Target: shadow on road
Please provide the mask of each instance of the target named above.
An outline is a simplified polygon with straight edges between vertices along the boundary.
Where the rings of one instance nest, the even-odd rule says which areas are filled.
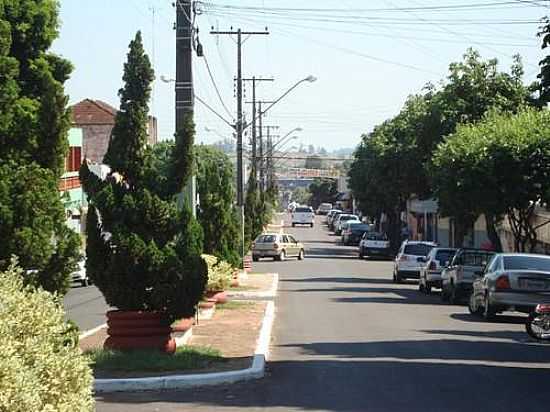
[[[493,338],[498,339],[507,339],[514,340],[518,342],[524,342],[528,340],[528,336],[525,332],[517,331],[478,331],[456,330],[423,330],[419,331],[429,334],[442,335],[451,335],[469,337]]]
[[[490,322],[492,323],[515,324],[525,324],[525,316],[511,315],[498,315]],[[456,313],[449,316],[452,318],[458,320],[467,322],[480,323],[487,323],[489,322],[479,316],[474,316],[470,314],[466,313]]]
[[[363,411],[379,411],[406,412],[482,410],[486,412],[499,411],[523,411],[548,410],[547,388],[548,370],[525,367],[519,368],[406,360],[402,361],[372,360],[326,360],[282,361],[269,363],[267,377],[259,381],[222,386],[154,393],[147,392],[111,394],[98,396],[98,412],[129,410],[148,411],[154,410],[163,411],[187,410],[210,411],[241,411],[318,410],[340,412]],[[334,342],[334,346],[315,344],[309,348],[325,353],[345,353],[361,349]],[[399,342],[399,347],[412,355],[413,350],[421,348],[422,342]],[[391,349],[385,349],[385,353],[396,354],[391,342],[384,342]],[[426,383],[426,391],[419,391],[418,378]],[[384,349],[380,344],[376,350]]]

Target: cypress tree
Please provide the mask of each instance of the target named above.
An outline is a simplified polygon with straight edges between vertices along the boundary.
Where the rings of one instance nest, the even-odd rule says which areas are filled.
[[[59,3],[55,0],[20,0],[16,1],[0,1],[0,240],[0,271],[6,269],[11,255],[17,255],[22,266],[33,271],[33,276],[25,277],[51,292],[66,293],[70,283],[70,274],[79,255],[79,237],[65,225],[65,214],[57,186],[59,179],[64,171],[64,160],[68,150],[67,132],[70,126],[70,113],[67,106],[68,100],[64,93],[64,85],[72,70],[70,62],[49,52],[49,48],[58,35],[58,15]]]
[[[200,255],[202,251],[202,236],[200,228],[188,207],[177,208],[176,198],[183,188],[192,168],[192,147],[194,136],[194,127],[189,116],[185,126],[176,135],[176,149],[170,157],[169,178],[159,181],[150,170],[152,152],[147,147],[146,125],[148,114],[148,106],[154,74],[148,57],[144,51],[140,32],[130,44],[127,62],[124,66],[124,87],[119,91],[120,109],[116,117],[105,161],[112,168],[107,180],[102,180],[90,171],[85,163],[81,169],[81,178],[90,201],[87,229],[87,268],[90,276],[104,295],[108,304],[122,310],[154,310],[163,311],[172,319],[194,315],[196,305],[202,296],[207,281],[207,267]]]

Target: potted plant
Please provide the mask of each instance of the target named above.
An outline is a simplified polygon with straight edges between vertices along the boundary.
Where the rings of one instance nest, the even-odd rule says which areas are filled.
[[[188,208],[177,206],[176,198],[182,191],[192,167],[192,151],[194,128],[190,115],[183,127],[175,133],[176,144],[170,156],[168,179],[156,170],[147,141],[148,106],[154,74],[149,60],[144,51],[139,31],[129,47],[128,59],[124,67],[124,87],[119,91],[120,105],[104,161],[112,170],[104,181],[91,171],[86,161],[81,168],[80,175],[89,203],[87,222],[87,272],[94,283],[100,289],[109,305],[118,309],[107,313],[109,336],[105,342],[104,347],[120,349],[149,348],[172,352],[176,349],[171,334],[171,324],[174,320],[192,317],[206,285],[207,267],[201,256],[201,230]]]
[[[205,298],[213,300],[217,303],[222,304],[227,302],[227,297],[226,290],[231,284],[233,277],[232,275],[233,269],[230,264],[211,255],[202,255],[208,266],[208,279],[205,292]]]

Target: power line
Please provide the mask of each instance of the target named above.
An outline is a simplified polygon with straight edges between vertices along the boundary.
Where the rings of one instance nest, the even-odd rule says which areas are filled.
[[[206,55],[203,55],[203,57],[210,79],[215,90],[219,100],[227,114],[231,117],[233,117],[232,113],[231,112],[227,107],[221,96],[220,92],[216,83],[209,65],[208,62]]]

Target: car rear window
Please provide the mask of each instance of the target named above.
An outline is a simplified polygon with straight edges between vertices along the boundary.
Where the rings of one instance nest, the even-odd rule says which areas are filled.
[[[370,230],[370,226],[368,224],[364,224],[358,223],[356,224],[351,224],[350,226],[353,232],[365,232]]]
[[[340,220],[343,221],[354,220],[358,220],[358,217],[353,215],[344,215],[340,217]]]
[[[388,239],[386,235],[381,233],[370,233],[366,235],[366,239],[368,240],[379,241],[387,241]]]
[[[275,235],[263,235],[259,237],[258,238],[256,242],[259,243],[271,243],[276,242],[277,238],[277,236]]]
[[[311,213],[311,209],[303,207],[297,207],[295,210],[295,212],[300,213]]]
[[[506,256],[503,258],[504,264],[504,268],[507,270],[525,270],[550,271],[550,258],[546,258],[534,256]]]
[[[434,246],[425,244],[407,244],[404,249],[404,254],[418,256],[427,256],[428,254]]]
[[[436,252],[435,258],[439,263],[440,265],[444,265],[445,263],[451,261],[454,256],[456,252],[457,251],[449,250],[440,250]]]

